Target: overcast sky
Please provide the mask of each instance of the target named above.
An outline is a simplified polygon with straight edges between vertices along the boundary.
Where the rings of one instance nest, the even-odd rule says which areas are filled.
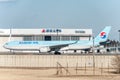
[[[95,36],[106,26],[112,26],[112,30],[110,33],[110,39],[114,39],[118,40],[118,29],[120,29],[120,0],[0,0],[0,28],[77,28],[81,29],[82,28],[88,28],[93,29],[93,32]]]

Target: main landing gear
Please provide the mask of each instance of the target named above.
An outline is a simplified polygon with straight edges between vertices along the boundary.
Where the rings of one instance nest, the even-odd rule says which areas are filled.
[[[61,55],[61,53],[56,51],[53,53],[56,55]]]

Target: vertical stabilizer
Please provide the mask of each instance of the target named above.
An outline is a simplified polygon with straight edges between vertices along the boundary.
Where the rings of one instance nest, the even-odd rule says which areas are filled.
[[[108,38],[109,33],[111,29],[111,26],[106,26],[99,34],[95,39],[96,42],[103,42],[107,40]]]

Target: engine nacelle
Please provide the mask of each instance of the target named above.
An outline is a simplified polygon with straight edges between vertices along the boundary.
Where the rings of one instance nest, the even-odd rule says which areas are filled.
[[[40,47],[40,52],[49,52],[50,50],[50,48],[48,47],[42,47],[41,49]]]

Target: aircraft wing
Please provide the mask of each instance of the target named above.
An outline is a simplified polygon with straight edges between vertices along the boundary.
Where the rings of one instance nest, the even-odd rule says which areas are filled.
[[[71,43],[67,43],[54,45],[49,46],[51,52],[52,51],[58,51],[62,48],[72,44],[76,44],[78,41]]]

